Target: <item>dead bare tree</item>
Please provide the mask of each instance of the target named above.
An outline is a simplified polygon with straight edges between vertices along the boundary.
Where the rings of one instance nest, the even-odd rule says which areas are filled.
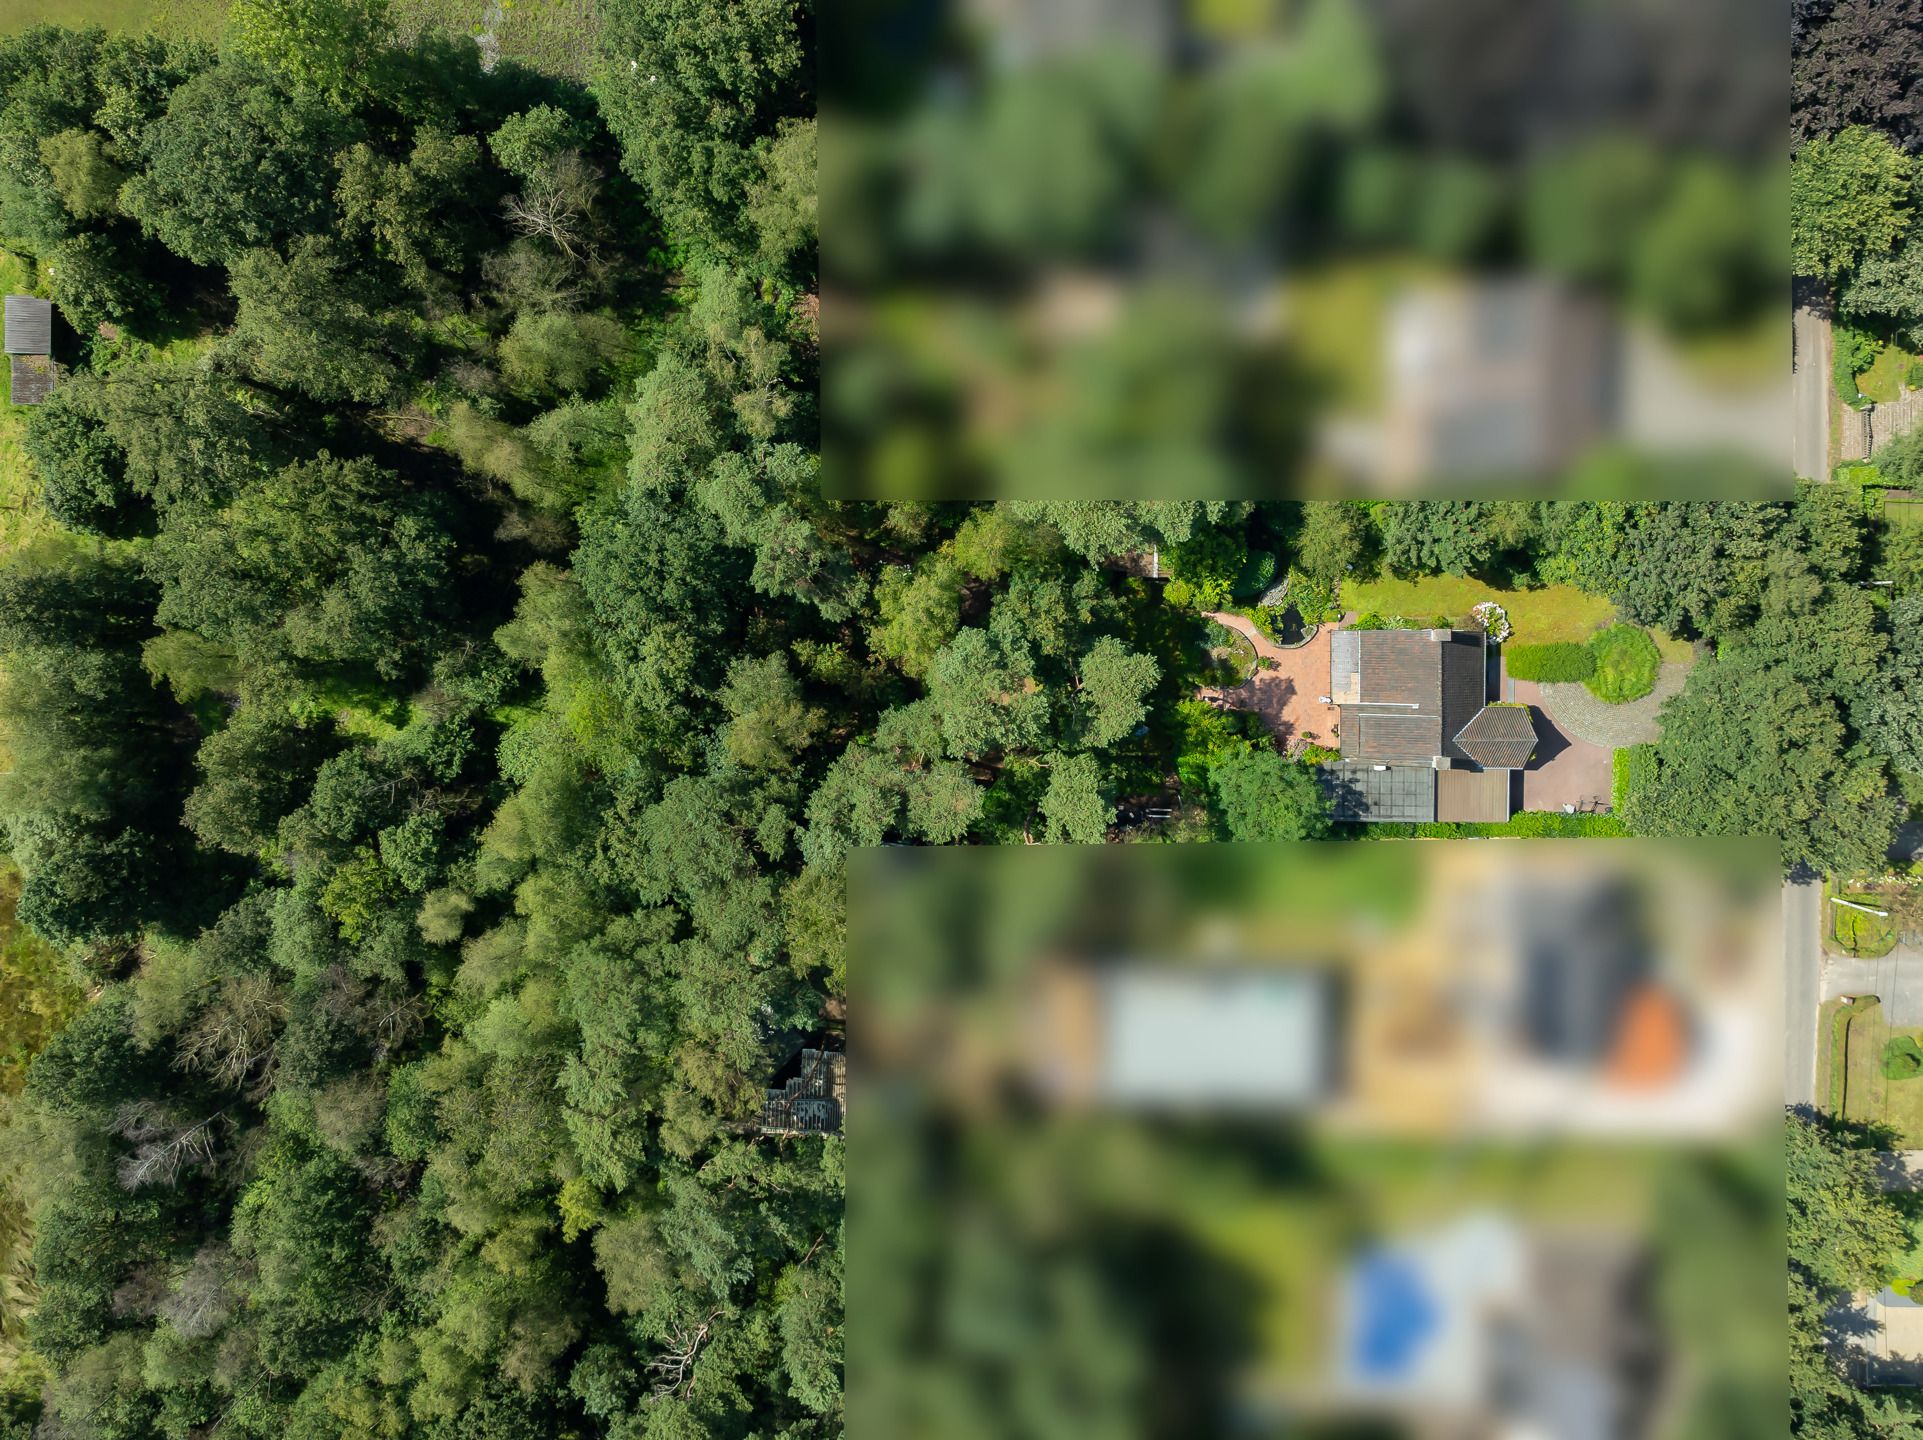
[[[645,1368],[654,1379],[653,1393],[657,1395],[677,1395],[684,1399],[691,1395],[693,1387],[692,1370],[699,1353],[710,1337],[713,1324],[723,1311],[715,1309],[699,1325],[681,1331],[675,1336],[666,1352],[650,1360]]]
[[[183,1122],[157,1102],[141,1101],[122,1106],[113,1120],[112,1131],[134,1147],[116,1163],[116,1176],[122,1188],[131,1191],[155,1184],[172,1186],[185,1170],[210,1166],[215,1156],[219,1124],[226,1118],[223,1110],[198,1121]]]
[[[592,258],[593,209],[602,179],[597,169],[574,150],[562,151],[530,178],[522,190],[503,202],[509,226],[524,237],[545,239],[572,262],[585,263]]]
[[[375,998],[381,1009],[374,1019],[374,1028],[379,1040],[375,1057],[378,1061],[403,1044],[420,1029],[424,1022],[425,1005],[421,996],[408,994],[399,988],[383,989]]]
[[[279,988],[266,976],[245,973],[223,982],[220,995],[182,1035],[174,1061],[179,1068],[204,1072],[217,1083],[230,1088],[256,1091],[263,1088],[272,1056],[276,1034],[287,1010]]]
[[[233,1311],[237,1268],[234,1256],[225,1243],[214,1241],[202,1246],[195,1254],[187,1269],[173,1282],[167,1294],[158,1304],[157,1313],[186,1339],[201,1339],[218,1331]]]

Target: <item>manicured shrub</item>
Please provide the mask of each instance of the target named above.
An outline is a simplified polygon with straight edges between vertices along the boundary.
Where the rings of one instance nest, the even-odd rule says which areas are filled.
[[[1923,1049],[1919,1049],[1916,1039],[1906,1035],[1892,1036],[1886,1043],[1881,1060],[1881,1073],[1886,1080],[1895,1081],[1913,1079],[1923,1074]]]
[[[1586,681],[1595,673],[1596,660],[1590,649],[1584,645],[1568,642],[1553,642],[1542,644],[1508,646],[1504,651],[1504,662],[1508,675],[1512,678],[1543,683],[1572,683]]]
[[[1660,653],[1648,633],[1639,627],[1618,624],[1592,637],[1589,647],[1594,657],[1594,673],[1584,683],[1597,698],[1609,703],[1623,703],[1641,698],[1652,691],[1661,665]]]
[[[1307,623],[1319,623],[1340,618],[1334,587],[1301,571],[1292,569],[1289,573],[1287,598]]]

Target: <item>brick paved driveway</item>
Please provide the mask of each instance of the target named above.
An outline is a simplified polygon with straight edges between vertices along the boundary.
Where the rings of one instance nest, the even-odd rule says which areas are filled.
[[[1337,743],[1338,708],[1322,700],[1330,685],[1330,638],[1334,627],[1324,624],[1305,645],[1290,649],[1278,647],[1242,616],[1215,612],[1208,617],[1249,637],[1261,658],[1274,661],[1274,669],[1259,669],[1248,682],[1221,692],[1205,690],[1204,695],[1218,694],[1230,707],[1258,712],[1285,747],[1299,740],[1334,747]]]

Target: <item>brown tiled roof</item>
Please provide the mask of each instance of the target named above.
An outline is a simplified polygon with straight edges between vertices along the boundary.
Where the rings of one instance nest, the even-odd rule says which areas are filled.
[[[1487,706],[1474,716],[1456,737],[1457,744],[1476,764],[1489,768],[1519,769],[1525,767],[1535,750],[1536,740],[1532,710],[1522,705]]]
[[[1434,709],[1440,693],[1440,658],[1444,644],[1428,630],[1378,630],[1359,633],[1360,680],[1360,702],[1384,704],[1420,703],[1427,709]]]
[[[1386,630],[1338,633],[1331,654],[1331,690],[1341,708],[1341,752],[1346,759],[1401,765],[1432,765],[1438,755],[1459,762],[1472,759],[1454,740],[1484,702],[1487,693],[1484,650],[1476,636],[1448,631]]]

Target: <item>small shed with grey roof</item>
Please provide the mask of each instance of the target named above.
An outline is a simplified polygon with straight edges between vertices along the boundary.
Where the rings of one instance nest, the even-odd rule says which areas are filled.
[[[47,398],[57,378],[57,366],[48,355],[16,355],[10,357],[10,394],[12,402],[17,405],[40,404]]]
[[[4,300],[4,352],[9,355],[32,355],[45,356],[52,354],[52,304],[47,300],[31,296],[7,295]]]
[[[33,296],[7,295],[4,300],[4,351],[10,358],[10,397],[13,404],[38,404],[44,402],[59,376],[58,366],[52,358],[52,306],[49,301]]]

